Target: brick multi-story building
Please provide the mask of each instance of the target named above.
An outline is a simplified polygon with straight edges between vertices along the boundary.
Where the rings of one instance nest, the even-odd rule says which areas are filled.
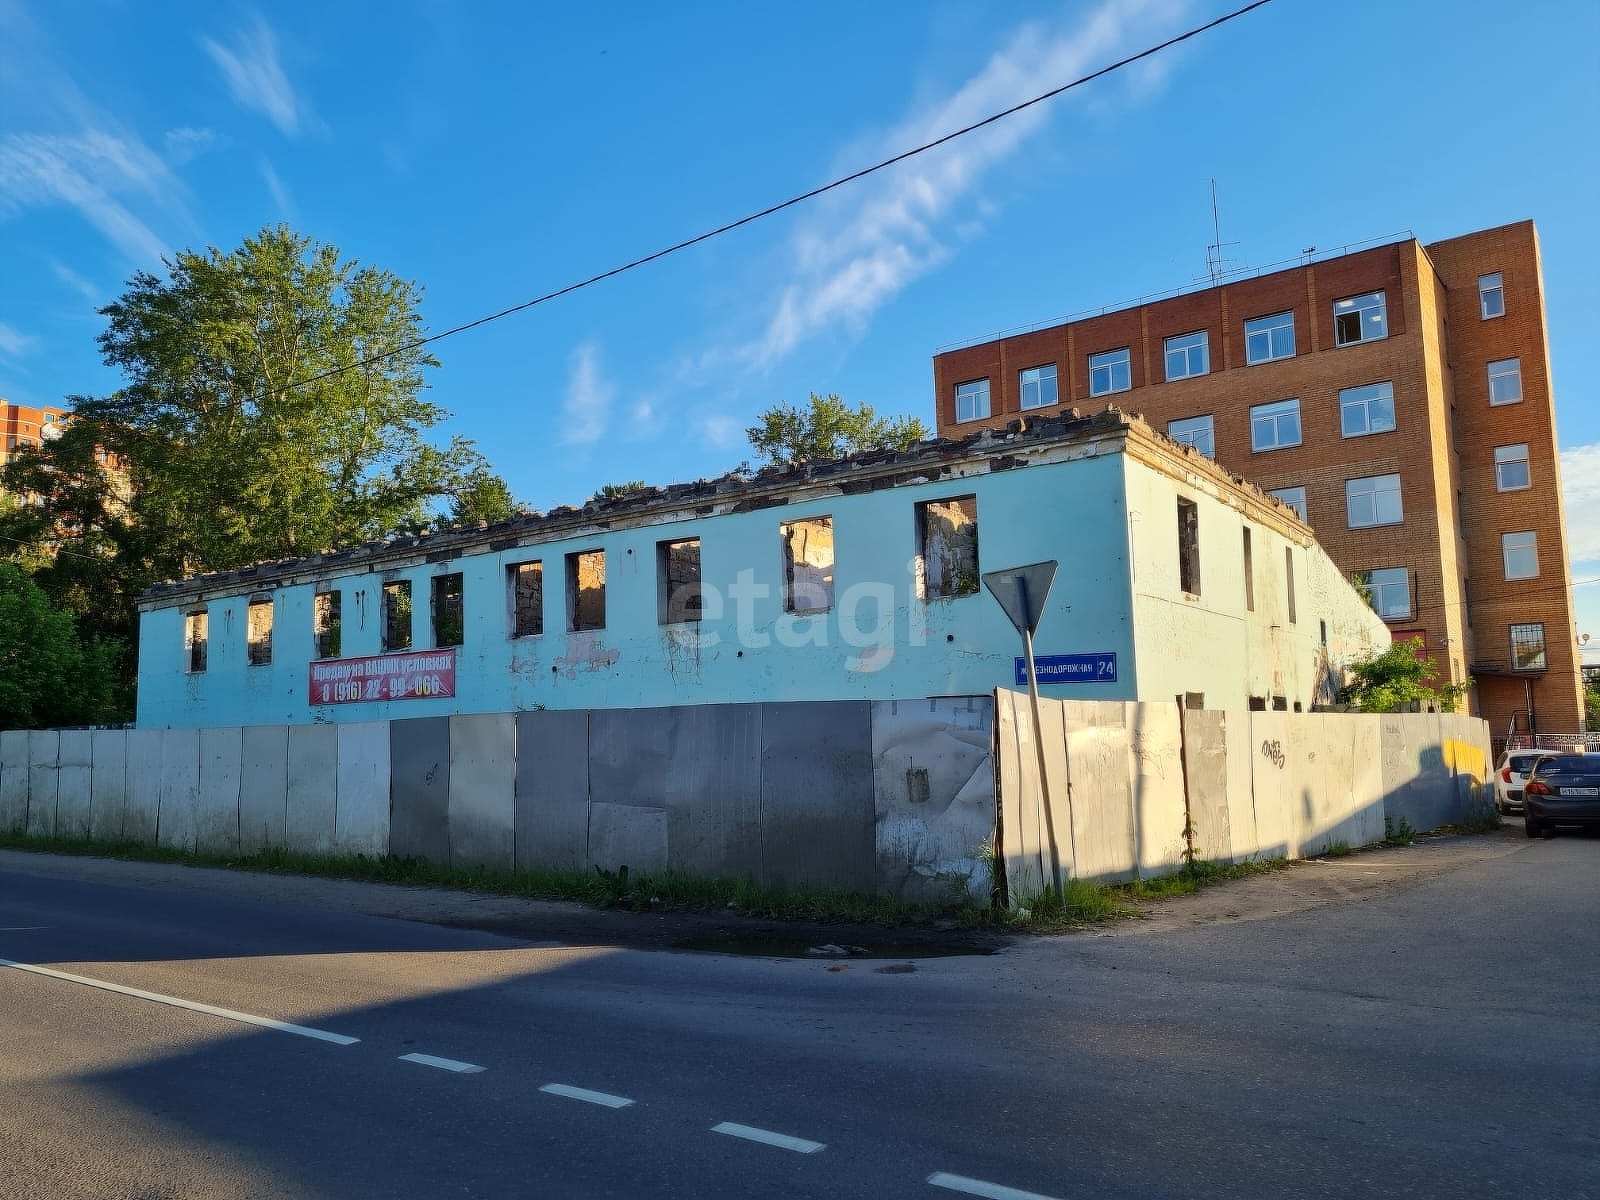
[[[941,352],[934,359],[938,432],[953,437],[1042,413],[1116,403],[1295,506],[1341,569],[1361,577],[1396,639],[1418,635],[1453,682],[1473,678],[1472,708],[1499,734],[1516,723],[1551,733],[1582,729],[1583,713],[1537,234],[1531,220],[1425,245],[1408,239],[1320,259]]]
[[[55,407],[33,408],[19,405],[0,398],[0,466],[11,460],[19,447],[39,444],[67,426],[71,420],[70,410]]]

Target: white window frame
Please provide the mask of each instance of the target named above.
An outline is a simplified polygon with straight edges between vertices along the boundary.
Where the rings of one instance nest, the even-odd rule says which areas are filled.
[[[1244,322],[1247,365],[1258,365],[1295,357],[1296,347],[1293,309],[1250,319]],[[1256,339],[1265,337],[1265,354],[1259,356],[1256,351]],[[1281,349],[1277,335],[1287,330],[1287,350]]]
[[[1411,594],[1411,573],[1408,567],[1395,567],[1370,570],[1362,573],[1370,596],[1373,609],[1384,621],[1409,620],[1413,617]],[[1404,602],[1399,605],[1390,604],[1389,600],[1397,591]]]
[[[1096,397],[1131,390],[1131,348],[1125,347],[1089,355],[1089,396]],[[1118,371],[1121,367],[1122,382],[1118,387]],[[1103,378],[1104,386],[1098,381]]]
[[[1502,534],[1502,553],[1504,578],[1508,581],[1514,581],[1538,578],[1540,573],[1538,558],[1537,535],[1535,531],[1520,531]],[[1531,570],[1521,569],[1513,572],[1513,555],[1519,556],[1531,553]]]
[[[1527,444],[1513,444],[1494,448],[1494,456],[1496,487],[1497,492],[1509,492],[1531,489],[1531,471]],[[1519,465],[1521,469],[1521,482],[1508,482],[1501,468],[1513,468]]]
[[[1375,528],[1402,524],[1404,519],[1401,479],[1398,473],[1346,480],[1347,527],[1351,529]],[[1363,500],[1369,508],[1371,519],[1358,520],[1354,504]],[[1393,498],[1392,520],[1384,502],[1391,494]]]
[[[1295,398],[1250,407],[1250,419],[1252,452],[1258,453],[1300,446],[1303,441],[1303,428],[1301,419],[1300,400]],[[1284,440],[1283,425],[1284,419],[1293,416],[1294,440]],[[1271,430],[1271,442],[1263,440],[1262,435],[1264,430]]]
[[[1481,319],[1486,320],[1504,317],[1506,309],[1505,304],[1503,273],[1496,272],[1479,276],[1480,308]]]
[[[1387,338],[1386,295],[1382,289],[1374,292],[1335,301],[1333,305],[1335,342],[1337,347],[1356,345]],[[1343,337],[1339,318],[1351,314],[1358,315],[1356,338]]]
[[[1166,434],[1174,440],[1194,448],[1208,458],[1216,459],[1215,446],[1214,419],[1212,413],[1198,416],[1178,419],[1168,422]]]
[[[1502,406],[1520,403],[1523,399],[1523,394],[1520,367],[1520,357],[1492,361],[1487,364],[1487,373],[1489,402],[1491,406]],[[1497,381],[1508,379],[1514,381],[1515,394],[1497,397]]]
[[[1268,494],[1294,509],[1302,521],[1309,524],[1307,497],[1307,489],[1303,486],[1269,490]]]
[[[957,384],[955,390],[955,410],[957,424],[984,419],[990,415],[990,379],[985,378]],[[963,415],[963,401],[974,401],[981,396],[981,412],[974,411],[967,415]],[[971,407],[977,407],[976,402]]]
[[[1341,390],[1339,394],[1341,435],[1344,439],[1394,431],[1396,427],[1393,384],[1387,380],[1379,382]],[[1381,412],[1386,404],[1388,417],[1388,425],[1373,425],[1373,414],[1375,404]],[[1359,411],[1363,428],[1352,430],[1347,416]]]
[[[1019,371],[1019,384],[1020,406],[1023,411],[1053,406],[1059,403],[1058,376],[1056,363],[1048,363]],[[1034,398],[1030,404],[1030,388]]]
[[[1183,379],[1200,377],[1209,374],[1209,334],[1206,329],[1170,337],[1164,340],[1165,381],[1171,382]],[[1177,373],[1173,369],[1175,355],[1185,369]],[[1199,353],[1199,369],[1192,369],[1196,349]]]

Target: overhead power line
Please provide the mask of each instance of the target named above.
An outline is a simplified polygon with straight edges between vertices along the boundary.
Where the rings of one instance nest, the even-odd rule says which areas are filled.
[[[1235,20],[1272,2],[1268,0],[1258,0],[1129,56],[975,122],[778,203],[646,255],[504,309],[403,344],[395,348],[288,383],[263,395],[280,394],[375,364],[469,330],[512,316],[636,269],[811,200],[934,149],[1183,43]]]

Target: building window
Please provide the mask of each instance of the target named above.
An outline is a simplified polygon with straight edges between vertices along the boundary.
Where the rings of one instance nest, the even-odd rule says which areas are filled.
[[[1089,359],[1089,373],[1090,395],[1094,397],[1129,390],[1131,385],[1130,351],[1126,348],[1091,355]]]
[[[506,569],[512,616],[512,638],[519,638],[543,635],[543,597],[542,560],[507,565]]]
[[[1503,281],[1500,272],[1479,276],[1480,302],[1481,315],[1484,320],[1503,316],[1505,312]]]
[[[1506,581],[1537,578],[1539,574],[1536,533],[1531,531],[1502,534],[1504,574]]]
[[[1517,444],[1494,448],[1494,458],[1497,490],[1502,492],[1529,489],[1531,483],[1527,444]]]
[[[464,591],[463,576],[460,572],[434,576],[431,586],[432,618],[435,648],[460,647],[464,640]]]
[[[781,524],[780,530],[783,546],[785,580],[784,605],[786,611],[798,614],[825,612],[834,606],[834,538],[831,516],[822,516]]]
[[[700,621],[702,617],[703,591],[700,538],[657,542],[658,623],[669,624]]]
[[[1289,358],[1295,356],[1295,336],[1292,310],[1268,316],[1247,320],[1245,324],[1247,365],[1254,365]]]
[[[990,391],[988,378],[957,385],[955,392],[956,420],[960,422],[968,422],[988,417],[990,413]]]
[[[1019,373],[1020,404],[1023,410],[1052,406],[1058,403],[1057,369],[1054,363],[1023,370]]]
[[[408,580],[395,580],[382,585],[382,630],[381,649],[385,652],[408,650],[412,645],[412,583]]]
[[[1497,406],[1520,402],[1523,398],[1522,393],[1519,357],[1491,362],[1487,366],[1490,405]]]
[[[1243,537],[1243,571],[1245,590],[1246,611],[1255,612],[1253,566],[1252,530],[1247,526],[1242,529]]]
[[[207,668],[208,633],[208,614],[206,610],[196,610],[185,615],[185,633],[186,671],[190,673],[204,673]]]
[[[1347,438],[1392,431],[1396,428],[1392,382],[1381,382],[1342,390],[1339,394],[1342,436]]]
[[[1333,307],[1336,345],[1343,346],[1387,338],[1385,292],[1379,291],[1359,296],[1335,301]]]
[[[568,554],[566,558],[566,579],[568,628],[571,633],[605,629],[606,613],[606,567],[604,549]]]
[[[1548,668],[1544,634],[1544,627],[1542,623],[1514,624],[1509,626],[1512,664],[1515,670],[1544,670]]]
[[[1180,419],[1168,423],[1167,430],[1168,436],[1183,444],[1191,446],[1207,457],[1215,459],[1214,423],[1211,414],[1197,417]]]
[[[1250,411],[1252,451],[1261,452],[1301,445],[1300,401],[1296,398],[1264,405],[1253,406]]]
[[[1198,507],[1194,501],[1179,497],[1177,501],[1177,517],[1180,587],[1183,592],[1192,596],[1199,596],[1201,592],[1200,553],[1198,531]]]
[[[342,656],[342,593],[337,590],[316,593],[313,603],[313,627],[316,658],[321,659],[335,659]]]
[[[274,603],[271,597],[250,600],[247,611],[247,661],[250,666],[270,665],[272,658],[272,636],[274,616]]]
[[[1293,553],[1292,547],[1285,546],[1286,592],[1288,621],[1291,625],[1297,623],[1296,594]]]
[[[1410,571],[1402,567],[1356,572],[1355,582],[1365,593],[1370,606],[1385,620],[1408,619],[1412,616]]]
[[[979,589],[979,563],[977,509],[976,497],[972,495],[919,503],[916,507],[917,531],[923,570],[925,596],[929,599],[945,599],[975,594]]]
[[[1272,490],[1267,493],[1290,507],[1296,512],[1301,521],[1309,523],[1306,487],[1301,486]]]
[[[1166,378],[1168,382],[1209,374],[1208,332],[1203,330],[1166,339],[1164,344],[1165,350]]]
[[[1397,473],[1349,480],[1346,484],[1347,512],[1347,526],[1353,529],[1399,524],[1403,522],[1403,512],[1400,477]]]

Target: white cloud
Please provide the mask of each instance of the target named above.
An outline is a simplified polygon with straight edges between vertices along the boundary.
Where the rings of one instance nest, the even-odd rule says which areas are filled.
[[[235,99],[246,108],[261,112],[286,136],[296,137],[312,120],[309,110],[293,89],[279,61],[276,35],[264,20],[258,17],[253,26],[239,33],[232,49],[210,38],[202,38],[202,45],[221,71]]]
[[[51,266],[54,273],[59,280],[79,293],[92,304],[98,306],[99,291],[93,283],[59,261],[51,260]]]
[[[908,284],[944,261],[951,254],[950,238],[980,227],[968,210],[982,211],[981,183],[1049,119],[1051,105],[1047,101],[831,195],[797,231],[791,245],[793,268],[763,335],[738,355],[757,367],[769,366],[810,337],[838,328],[857,328]],[[1034,23],[1024,27],[956,92],[908,116],[874,145],[858,148],[856,161],[873,160],[922,144],[1016,104],[1053,85],[1068,82],[1128,49],[1135,34],[1143,43],[1182,12],[1187,0],[1105,0],[1087,18],[1065,32]],[[1160,85],[1164,70],[1143,71],[1131,94],[1145,96]]]
[[[292,201],[288,192],[269,160],[262,158],[261,163],[262,175],[272,198],[280,214],[286,217],[292,215],[293,207]]]
[[[181,127],[166,131],[162,138],[167,160],[176,166],[184,165],[219,143],[219,139],[212,130],[205,128]]]
[[[721,450],[739,445],[745,438],[745,425],[740,419],[725,415],[715,414],[700,417],[697,423],[703,441],[708,448]]]
[[[20,357],[36,349],[39,343],[37,338],[26,334],[0,321],[0,355],[12,358]]]
[[[134,190],[157,196],[172,187],[165,165],[136,138],[125,138],[97,128],[76,135],[10,134],[0,139],[0,207],[20,208],[67,203],[130,258],[151,266],[166,252],[164,242],[114,194]]]
[[[1575,564],[1584,563],[1600,567],[1600,443],[1567,448],[1561,454],[1561,472],[1570,561]],[[1588,575],[1600,574],[1600,570],[1593,570]]]
[[[610,412],[615,396],[615,387],[603,375],[600,365],[598,347],[592,342],[585,342],[575,349],[571,357],[571,370],[563,404],[564,424],[562,443],[570,445],[588,446],[596,442],[608,431]]]

